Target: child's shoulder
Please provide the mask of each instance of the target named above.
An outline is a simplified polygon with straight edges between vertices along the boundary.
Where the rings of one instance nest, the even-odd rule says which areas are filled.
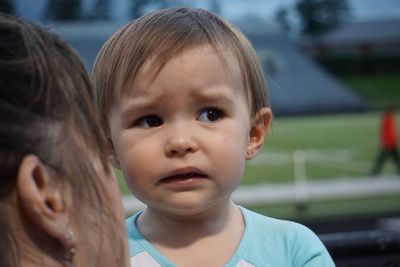
[[[291,243],[308,242],[313,241],[317,243],[321,243],[319,239],[315,234],[315,233],[305,226],[297,222],[273,218],[252,211],[245,208],[241,207],[242,212],[245,219],[246,224],[246,228],[256,236],[262,239],[266,238],[271,239],[280,240]]]
[[[302,266],[306,263],[310,266],[335,266],[328,252],[316,234],[304,225],[291,221],[277,219],[262,215],[241,207],[242,212],[244,217],[246,226],[245,233],[245,237],[247,245],[246,250],[246,256],[242,257],[249,260],[249,262],[263,262],[267,260],[272,264],[267,266]]]

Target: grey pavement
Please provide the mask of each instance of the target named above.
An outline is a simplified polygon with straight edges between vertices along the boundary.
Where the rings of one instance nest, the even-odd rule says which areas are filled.
[[[314,181],[310,181],[301,184],[289,183],[266,183],[247,186],[241,186],[235,190],[232,197],[235,202],[241,205],[263,203],[276,203],[280,202],[293,201],[297,199],[316,200],[368,196],[375,196],[385,194],[400,194],[400,176],[377,176],[375,177],[346,177],[327,180]],[[130,213],[143,207],[144,204],[132,196],[123,196],[123,202],[125,211]]]

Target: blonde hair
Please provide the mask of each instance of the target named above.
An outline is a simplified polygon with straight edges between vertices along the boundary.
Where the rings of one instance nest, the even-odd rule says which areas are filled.
[[[93,72],[93,79],[96,91],[95,96],[104,117],[108,117],[116,99],[120,98],[131,86],[143,64],[150,59],[155,61],[155,74],[172,58],[187,50],[201,45],[210,44],[217,52],[228,68],[233,69],[232,64],[237,64],[240,70],[241,78],[252,116],[261,108],[269,106],[266,86],[263,73],[254,50],[248,40],[242,33],[220,17],[208,11],[202,9],[172,8],[154,12],[140,18],[128,24],[115,33],[103,46],[95,61]],[[235,59],[234,63],[231,58]]]

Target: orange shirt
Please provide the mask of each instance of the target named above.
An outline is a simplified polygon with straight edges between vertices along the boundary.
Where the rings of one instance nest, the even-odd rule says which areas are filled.
[[[395,117],[393,112],[388,112],[384,114],[383,120],[381,126],[381,143],[384,148],[390,149],[395,148],[397,144],[396,135]]]

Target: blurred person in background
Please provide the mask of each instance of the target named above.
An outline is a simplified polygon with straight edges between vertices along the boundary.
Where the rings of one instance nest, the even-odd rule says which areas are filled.
[[[380,141],[381,147],[377,157],[375,161],[374,166],[372,171],[372,175],[377,175],[381,173],[384,162],[390,158],[392,158],[397,169],[397,174],[400,175],[400,159],[399,152],[397,146],[397,136],[395,120],[395,110],[393,105],[389,105],[386,109],[382,117],[381,125],[380,130]]]
[[[124,223],[124,215],[117,182],[108,162],[106,140],[100,118],[94,106],[91,86],[85,68],[76,54],[62,41],[55,35],[40,27],[0,13],[0,266],[91,266],[95,267],[127,266],[128,262]]]

